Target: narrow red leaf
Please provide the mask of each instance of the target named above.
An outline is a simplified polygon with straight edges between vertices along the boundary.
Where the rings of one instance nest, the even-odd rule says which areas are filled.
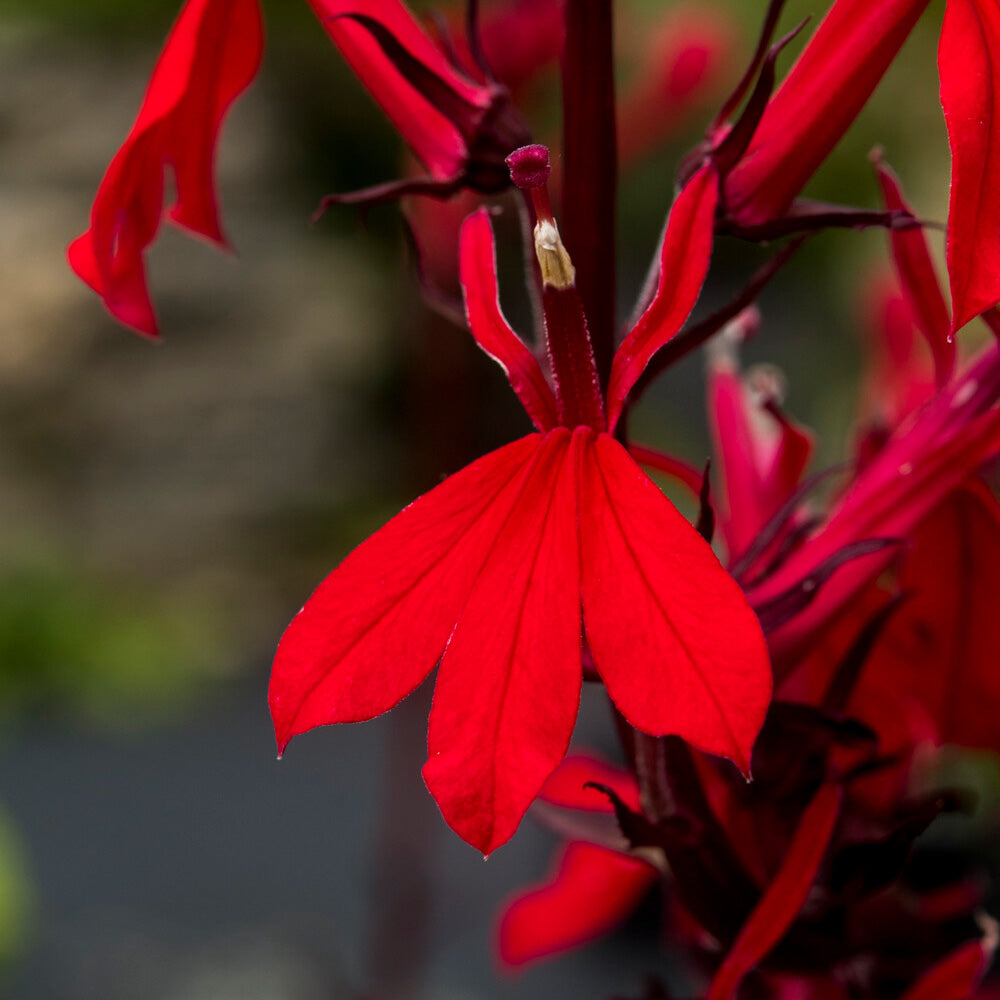
[[[951,335],[951,320],[930,254],[924,230],[918,227],[908,229],[898,228],[889,230],[889,236],[900,284],[919,327],[930,347],[934,358],[936,380],[939,387],[945,384],[953,374],[956,358],[956,347]],[[897,176],[878,156],[874,161],[876,173],[882,192],[884,205],[889,210],[899,209],[914,214],[904,197]]]
[[[517,894],[504,906],[497,933],[499,959],[508,966],[519,966],[587,943],[610,931],[630,914],[656,879],[655,871],[646,863],[589,843],[571,842],[565,848],[554,871],[547,882]]]
[[[677,734],[703,750],[732,759],[748,775],[751,750],[769,703],[771,683],[767,651],[758,622],[739,587],[719,563],[713,551],[612,437],[602,434],[590,439],[581,466],[580,526],[583,570],[582,587],[585,628],[595,662],[614,703],[633,726],[652,735]]]
[[[576,516],[576,468],[585,432],[559,428],[542,438],[531,468],[520,485],[515,502],[469,585],[468,596],[440,666],[430,719],[424,779],[450,827],[487,855],[511,837],[528,807],[565,755],[576,718],[582,681],[579,561]]]
[[[996,105],[1000,91],[1000,9],[994,0],[948,0],[938,51],[941,100],[948,129],[952,160],[952,174],[947,243],[947,257],[952,299],[952,333],[1000,301],[1000,109]]]
[[[732,1000],[744,978],[767,954],[786,932],[805,902],[832,835],[840,806],[841,792],[838,786],[827,784],[822,786],[804,812],[786,853],[781,867],[745,923],[711,985],[707,1000]]]
[[[165,171],[172,167],[178,196],[168,216],[177,224],[224,247],[228,245],[220,226],[214,180],[214,162],[220,127],[231,104],[256,76],[264,43],[258,0],[188,0],[169,36],[150,81],[136,123],[105,174],[92,207],[90,228],[70,245],[67,257],[76,274],[99,294],[110,313],[122,323],[150,336],[158,336],[157,325],[146,282],[143,253],[156,236],[161,222]]]
[[[977,995],[976,990],[989,967],[996,944],[995,940],[971,942],[958,947],[926,972],[903,996],[900,1000],[970,1000]]]
[[[484,113],[491,99],[486,88],[471,81],[456,69],[422,29],[406,6],[398,0],[309,0],[311,6],[330,37],[354,72],[434,178],[451,179],[462,172],[468,152],[466,140],[456,123],[424,96],[400,71],[369,31],[347,15],[369,18],[386,28],[408,54],[468,105]]]
[[[507,323],[499,305],[494,238],[488,211],[481,208],[466,219],[461,230],[460,255],[460,272],[469,327],[479,346],[500,364],[523,406],[538,429],[544,432],[556,426],[558,421],[555,397],[535,357]]]
[[[366,720],[387,711],[421,682],[442,654],[468,596],[468,592],[527,481],[542,443],[539,435],[530,435],[474,462],[413,503],[362,544],[328,576],[285,631],[272,670],[269,698],[280,753],[293,736],[323,724]]]
[[[718,199],[718,178],[711,165],[704,165],[678,194],[670,213],[660,253],[660,271],[657,289],[652,301],[614,356],[607,398],[608,431],[613,431],[628,395],[655,353],[677,334],[690,314],[698,298],[708,270],[712,250],[715,215]]]

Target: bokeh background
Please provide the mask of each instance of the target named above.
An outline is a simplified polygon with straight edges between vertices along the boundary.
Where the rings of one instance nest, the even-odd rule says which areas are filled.
[[[555,839],[528,820],[515,840],[486,862],[446,829],[419,781],[429,692],[425,687],[387,718],[300,737],[278,765],[265,702],[269,660],[282,629],[314,586],[349,549],[417,493],[527,426],[501,376],[463,333],[423,311],[394,209],[333,211],[317,226],[307,222],[320,196],[395,176],[402,157],[397,139],[333,50],[302,0],[264,0],[269,36],[263,72],[225,127],[219,171],[226,226],[239,255],[227,258],[165,227],[148,263],[165,337],[158,346],[117,328],[64,264],[64,245],[85,227],[91,198],[109,159],[130,127],[158,49],[179,6],[176,0],[0,0],[0,994],[31,1000],[327,1000],[344,997],[523,998],[638,994],[645,973],[664,973],[669,955],[654,960],[656,899],[621,932],[590,950],[510,976],[498,973],[490,949],[495,911],[509,890],[546,872]],[[766,325],[745,356],[778,364],[788,376],[788,409],[820,433],[819,464],[844,457],[856,402],[865,284],[887,256],[883,233],[834,233],[810,242],[761,300]],[[934,5],[865,113],[807,193],[875,206],[867,151],[881,143],[921,214],[942,220],[947,204],[947,144],[936,96]],[[621,193],[622,303],[640,285],[670,201],[675,164],[708,120],[705,113],[629,168]],[[707,451],[700,358],[690,358],[651,391],[634,418],[634,436],[701,464]],[[670,3],[624,0],[618,6],[623,90],[632,85],[639,47]],[[734,25],[720,83],[732,85],[743,67],[765,0],[712,0]],[[704,309],[723,302],[767,254],[724,240]],[[585,692],[580,741],[614,755],[613,736],[598,696]],[[556,134],[554,70],[532,95],[531,119],[540,136]],[[821,0],[792,0],[785,23],[825,7]]]

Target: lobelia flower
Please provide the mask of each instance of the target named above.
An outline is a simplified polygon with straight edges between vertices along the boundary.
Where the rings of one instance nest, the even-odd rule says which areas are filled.
[[[773,81],[773,61],[782,44],[766,51],[783,3],[773,0],[758,55],[746,78],[718,117],[699,155],[721,156],[725,180],[722,193],[723,217],[731,229],[760,237],[818,224],[863,224],[879,221],[874,214],[821,206],[797,198],[802,189],[862,109],[925,9],[930,0],[836,0],[781,86],[768,100]],[[952,156],[952,179],[947,234],[947,258],[953,309],[951,334],[1000,301],[1000,166],[1000,109],[994,106],[1000,89],[1000,12],[994,0],[947,0],[938,53],[941,98]],[[724,123],[750,85],[758,66],[764,67],[732,140]]]
[[[153,338],[159,332],[146,280],[144,252],[156,237],[162,220],[166,172],[172,170],[178,194],[166,217],[177,225],[226,249],[229,245],[221,227],[214,176],[215,155],[222,123],[230,106],[254,79],[261,61],[264,40],[258,0],[187,0],[166,42],[147,89],[137,120],[102,180],[92,208],[90,228],[69,246],[70,267],[97,292],[115,319]],[[329,35],[429,171],[426,176],[324,200],[382,200],[412,190],[445,195],[467,186],[488,193],[509,184],[502,157],[527,140],[526,130],[511,105],[506,89],[490,77],[485,84],[471,79],[429,39],[400,0],[310,0]]]
[[[462,227],[461,273],[470,328],[479,345],[500,363],[538,432],[485,456],[416,501],[352,553],[326,580],[287,629],[276,654],[269,697],[279,746],[317,725],[368,719],[387,710],[416,687],[441,660],[429,727],[425,781],[451,828],[486,854],[506,841],[566,751],[578,709],[584,634],[598,672],[620,713],[642,732],[676,734],[711,753],[729,758],[748,774],[751,748],[769,702],[771,673],[761,630],[741,591],[703,540],[612,436],[629,392],[656,350],[678,331],[696,301],[708,266],[715,201],[715,175],[704,170],[680,193],[671,211],[661,253],[659,292],[615,355],[607,396],[602,398],[573,270],[547,203],[548,156],[544,147],[527,147],[511,155],[512,177],[530,193],[536,214],[535,245],[540,269],[551,383],[532,353],[510,328],[499,309],[492,230],[486,210],[475,212]]]
[[[616,833],[614,847],[587,839],[588,829],[581,823],[581,833],[567,842],[548,881],[513,894],[505,903],[497,927],[497,955],[505,966],[516,967],[580,946],[605,934],[627,917],[658,878],[653,865],[630,854],[627,843]],[[542,788],[537,806],[584,820],[595,817],[613,822],[613,806],[607,797],[591,786],[596,783],[611,788],[633,809],[639,810],[639,792],[633,775],[585,754],[567,757]]]
[[[967,659],[964,667],[983,682],[988,641],[979,637],[982,623],[957,612],[997,587],[987,560],[996,547],[997,503],[975,478],[976,469],[1000,451],[1000,356],[995,345],[987,348],[959,375],[954,375],[955,347],[948,339],[949,318],[921,230],[912,230],[889,237],[903,294],[886,316],[881,338],[892,361],[875,388],[881,407],[877,422],[863,435],[857,475],[822,523],[795,548],[777,568],[748,587],[753,604],[766,620],[765,606],[797,574],[812,587],[819,581],[803,568],[811,560],[814,574],[824,562],[862,543],[879,538],[913,541],[912,558],[903,560],[903,579],[916,584],[910,573],[926,573],[916,601],[900,613],[925,640],[937,636],[934,656],[924,661],[926,681],[946,676],[935,666],[937,657]],[[848,561],[815,592],[815,599],[792,620],[769,631],[770,650],[779,660],[819,633],[892,558],[892,550],[884,549]],[[897,181],[884,165],[877,165],[887,205],[907,207]],[[936,395],[911,334],[914,324],[920,329],[933,357]],[[953,589],[945,591],[933,586],[934,573],[920,552],[934,552],[930,562],[941,561],[940,583],[947,578],[946,565],[954,572]],[[931,699],[928,706],[939,711],[943,703]],[[994,685],[981,686],[984,697]],[[744,582],[753,571],[744,566]]]
[[[512,104],[507,88],[496,78],[482,55],[476,22],[469,23],[469,49],[483,80],[471,78],[462,65],[429,37],[400,0],[308,0],[328,35],[427,171],[424,175],[383,183],[361,191],[324,197],[317,215],[334,203],[376,203],[412,193],[447,197],[467,187],[482,193],[495,193],[509,186],[509,174],[503,161],[508,152],[530,140],[525,126]]]
[[[261,60],[263,37],[258,0],[188,0],[171,32],[150,81],[138,117],[103,178],[93,204],[89,229],[68,247],[70,266],[102,299],[107,309],[118,321],[153,338],[159,333],[146,281],[143,253],[156,237],[163,217],[165,174],[170,168],[176,183],[176,200],[166,216],[175,224],[224,248],[229,247],[220,225],[214,181],[215,151],[222,122],[231,104],[253,81]]]

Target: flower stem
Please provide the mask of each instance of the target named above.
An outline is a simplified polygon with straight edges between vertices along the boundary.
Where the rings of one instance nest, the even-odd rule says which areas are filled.
[[[616,307],[615,290],[615,227],[617,168],[613,44],[613,0],[568,0],[566,7],[566,37],[562,68],[563,96],[563,236],[578,273],[577,287],[580,291],[602,387],[607,386],[615,344]]]

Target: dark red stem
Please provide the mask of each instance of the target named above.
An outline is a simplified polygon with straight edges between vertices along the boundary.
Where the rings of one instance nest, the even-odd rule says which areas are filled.
[[[577,284],[583,303],[602,387],[607,385],[615,343],[616,312],[615,285],[615,228],[617,175],[612,0],[566,0],[566,38],[562,66],[563,96],[563,204],[560,214],[564,241],[577,269]]]

